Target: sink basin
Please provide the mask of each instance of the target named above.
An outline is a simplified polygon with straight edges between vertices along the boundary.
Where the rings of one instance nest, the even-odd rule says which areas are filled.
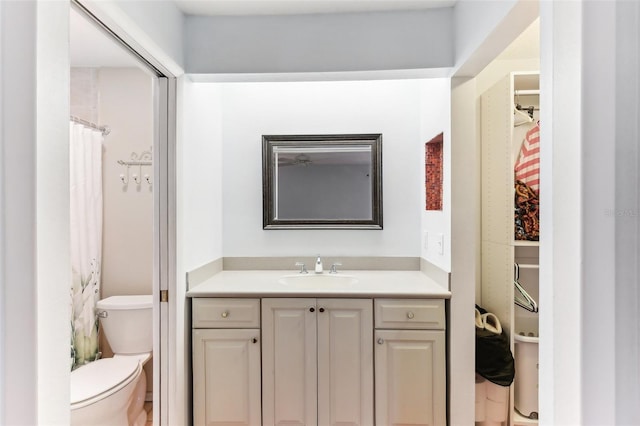
[[[311,273],[307,274],[288,275],[281,277],[278,281],[278,283],[291,287],[302,288],[336,288],[347,287],[357,283],[358,279],[350,275],[336,274],[318,274]]]

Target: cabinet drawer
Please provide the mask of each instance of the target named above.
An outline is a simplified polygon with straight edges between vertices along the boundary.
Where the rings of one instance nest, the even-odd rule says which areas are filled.
[[[432,329],[445,330],[444,299],[376,299],[374,303],[375,321],[375,328],[380,329]]]
[[[259,299],[237,299],[215,298],[192,298],[192,328],[260,328],[260,303]]]

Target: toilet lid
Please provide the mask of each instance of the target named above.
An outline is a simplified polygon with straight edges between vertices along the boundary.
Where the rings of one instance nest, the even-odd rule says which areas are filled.
[[[97,302],[97,308],[107,310],[118,310],[141,309],[153,308],[153,300],[152,295],[123,295],[121,296],[112,296],[102,299]]]
[[[115,358],[107,358],[92,362],[73,371],[71,375],[70,398],[70,402],[72,405],[95,397],[112,389],[122,383],[126,381],[132,376],[136,374],[139,368],[139,361],[135,358],[124,357],[122,358],[117,357]]]

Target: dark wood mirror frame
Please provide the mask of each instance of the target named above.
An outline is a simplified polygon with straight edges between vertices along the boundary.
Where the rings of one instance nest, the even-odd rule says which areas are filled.
[[[331,134],[329,135],[263,135],[262,139],[263,179],[263,229],[368,229],[379,230],[383,229],[382,214],[382,134]],[[341,151],[366,153],[370,159],[370,168],[367,175],[370,194],[366,194],[370,200],[370,210],[366,212],[365,217],[304,217],[286,218],[282,214],[278,216],[278,207],[276,201],[278,194],[278,185],[277,178],[278,174],[277,153],[300,152],[295,159],[289,159],[289,164],[304,166],[313,161],[307,159],[316,152],[339,155]],[[297,187],[305,194],[305,198],[295,202],[308,204],[314,200],[321,200],[328,194],[315,194],[303,187]],[[309,155],[303,152],[308,149]]]

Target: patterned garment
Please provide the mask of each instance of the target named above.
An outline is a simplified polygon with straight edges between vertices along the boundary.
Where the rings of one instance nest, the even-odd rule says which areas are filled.
[[[539,201],[538,194],[528,185],[521,181],[516,181],[515,185],[514,214],[514,236],[515,240],[539,241]]]
[[[520,151],[518,159],[515,166],[515,180],[520,181],[526,184],[537,194],[539,193],[540,167],[540,139],[539,132],[541,131],[538,123],[527,132]]]

